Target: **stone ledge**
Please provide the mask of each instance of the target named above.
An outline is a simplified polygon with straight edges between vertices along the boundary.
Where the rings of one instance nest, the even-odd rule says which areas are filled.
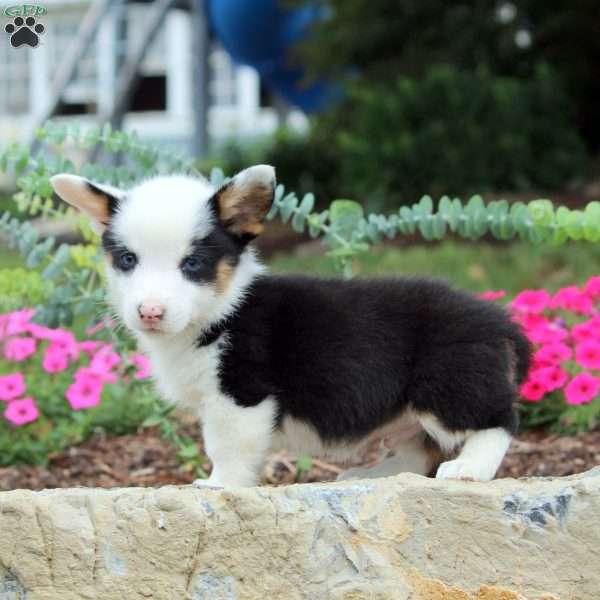
[[[499,480],[486,484],[469,482],[439,481],[409,474],[386,479],[221,491],[188,487],[52,490],[37,492],[19,490],[0,493],[0,600],[66,600],[97,599],[212,600],[280,599],[387,600],[597,600],[600,596],[600,467],[581,475],[554,479]]]

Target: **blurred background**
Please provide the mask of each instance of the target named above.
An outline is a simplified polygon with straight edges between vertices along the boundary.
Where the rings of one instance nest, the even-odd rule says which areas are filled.
[[[544,196],[573,209],[599,197],[600,99],[600,12],[595,0],[541,2],[537,0],[456,2],[396,0],[156,0],[152,2],[46,0],[38,20],[45,28],[36,47],[12,47],[7,33],[0,45],[0,141],[33,141],[35,128],[49,119],[88,126],[106,122],[179,153],[196,157],[202,172],[218,165],[229,175],[257,161],[275,164],[280,181],[299,194],[314,192],[321,207],[340,197],[360,201],[368,211],[390,212],[429,193],[436,200],[444,194],[466,198],[477,192],[486,199],[528,200]],[[552,288],[597,271],[599,255],[595,248],[537,249],[515,243],[501,246],[508,264],[503,273],[497,252],[484,241],[476,248],[449,240],[423,253],[418,240],[402,240],[402,249],[383,247],[359,263],[358,272],[429,272],[446,275],[473,289],[547,284]],[[261,247],[278,269],[332,271],[317,246],[275,225]],[[2,4],[4,24],[9,23],[15,6]],[[1,182],[8,192],[13,182],[7,177]]]

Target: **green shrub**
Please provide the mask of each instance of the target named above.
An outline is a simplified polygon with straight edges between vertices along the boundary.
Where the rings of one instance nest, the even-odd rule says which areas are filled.
[[[319,123],[320,135],[330,139],[337,152],[343,195],[351,191],[372,210],[412,202],[423,193],[433,195],[528,189],[554,190],[563,188],[584,173],[586,158],[583,143],[569,121],[568,103],[557,80],[548,69],[539,69],[532,80],[495,77],[484,71],[467,72],[444,66],[431,69],[422,80],[400,77],[386,84],[350,86],[348,101]]]

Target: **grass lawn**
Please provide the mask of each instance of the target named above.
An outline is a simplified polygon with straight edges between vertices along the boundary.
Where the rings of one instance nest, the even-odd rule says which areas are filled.
[[[600,274],[600,245],[586,242],[572,243],[557,247],[540,246],[518,243],[502,244],[472,243],[449,240],[441,243],[420,245],[403,248],[388,246],[375,248],[354,261],[354,270],[357,275],[415,275],[443,277],[460,287],[476,291],[505,289],[511,296],[522,289],[543,287],[553,291],[563,286],[583,283],[589,276]],[[271,270],[281,272],[296,272],[323,275],[336,274],[333,261],[324,255],[310,256],[296,256],[287,254],[275,256],[271,263]]]
[[[385,246],[375,248],[355,260],[354,267],[356,275],[417,275],[443,277],[463,288],[478,291],[505,289],[510,296],[523,289],[544,287],[552,291],[567,285],[580,285],[590,276],[600,274],[600,245],[585,242],[573,243],[558,247],[536,246],[518,243],[506,244],[471,243],[449,240],[441,243],[416,245],[404,248]],[[275,272],[294,272],[327,276],[337,274],[333,262],[324,253],[308,256],[297,256],[293,253],[277,255],[269,261],[271,270]],[[15,253],[0,245],[0,269],[24,265],[22,259]]]

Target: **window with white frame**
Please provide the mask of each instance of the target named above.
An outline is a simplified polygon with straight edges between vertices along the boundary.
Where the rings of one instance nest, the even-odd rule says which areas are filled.
[[[227,53],[219,46],[212,46],[209,56],[209,71],[210,75],[209,86],[209,98],[211,106],[224,107],[232,107],[236,105],[236,90],[235,67]]]

